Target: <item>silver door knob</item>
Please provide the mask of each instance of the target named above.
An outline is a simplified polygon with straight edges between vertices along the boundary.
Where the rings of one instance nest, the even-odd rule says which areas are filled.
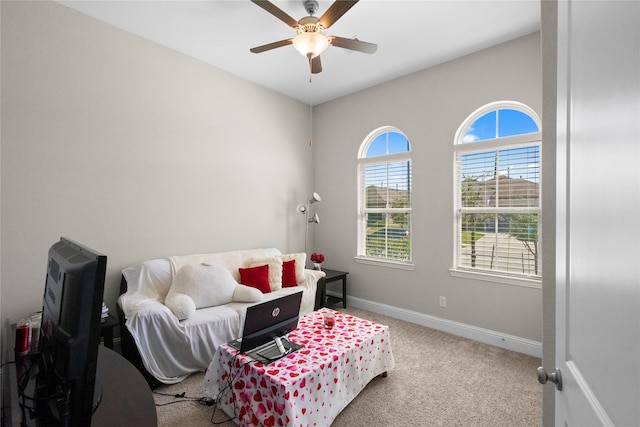
[[[548,380],[555,384],[556,390],[561,391],[562,389],[562,378],[560,370],[556,369],[554,372],[548,373],[547,372],[544,367],[539,367],[537,370],[538,380],[540,384],[546,384]]]

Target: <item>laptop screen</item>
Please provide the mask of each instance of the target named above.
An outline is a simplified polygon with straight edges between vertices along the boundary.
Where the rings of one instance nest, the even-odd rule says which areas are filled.
[[[302,296],[302,292],[295,293],[248,307],[246,313],[242,339],[239,349],[241,353],[245,353],[272,340],[276,337],[280,337],[294,330],[297,326]]]

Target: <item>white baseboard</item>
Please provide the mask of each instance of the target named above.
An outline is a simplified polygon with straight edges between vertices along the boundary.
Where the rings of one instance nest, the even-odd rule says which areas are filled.
[[[370,311],[445,332],[509,350],[536,357],[542,357],[542,343],[531,340],[478,327],[421,313],[351,296],[347,297],[350,306],[361,309]],[[333,292],[327,292],[328,294],[342,297],[341,294]]]

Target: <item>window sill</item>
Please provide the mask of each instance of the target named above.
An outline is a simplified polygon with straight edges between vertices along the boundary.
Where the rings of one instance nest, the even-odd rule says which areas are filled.
[[[542,283],[541,279],[527,278],[518,277],[496,274],[474,271],[458,269],[450,269],[449,271],[451,276],[477,280],[487,281],[491,282],[532,288],[541,289],[542,287]]]
[[[372,265],[407,270],[413,270],[415,266],[411,263],[406,263],[395,261],[370,258],[360,256],[356,256],[354,259],[356,263]]]

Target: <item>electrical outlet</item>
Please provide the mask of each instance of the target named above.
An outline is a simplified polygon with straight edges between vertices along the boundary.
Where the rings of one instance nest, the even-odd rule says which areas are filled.
[[[446,307],[447,305],[447,298],[444,296],[440,296],[439,299],[439,303],[440,307]]]

